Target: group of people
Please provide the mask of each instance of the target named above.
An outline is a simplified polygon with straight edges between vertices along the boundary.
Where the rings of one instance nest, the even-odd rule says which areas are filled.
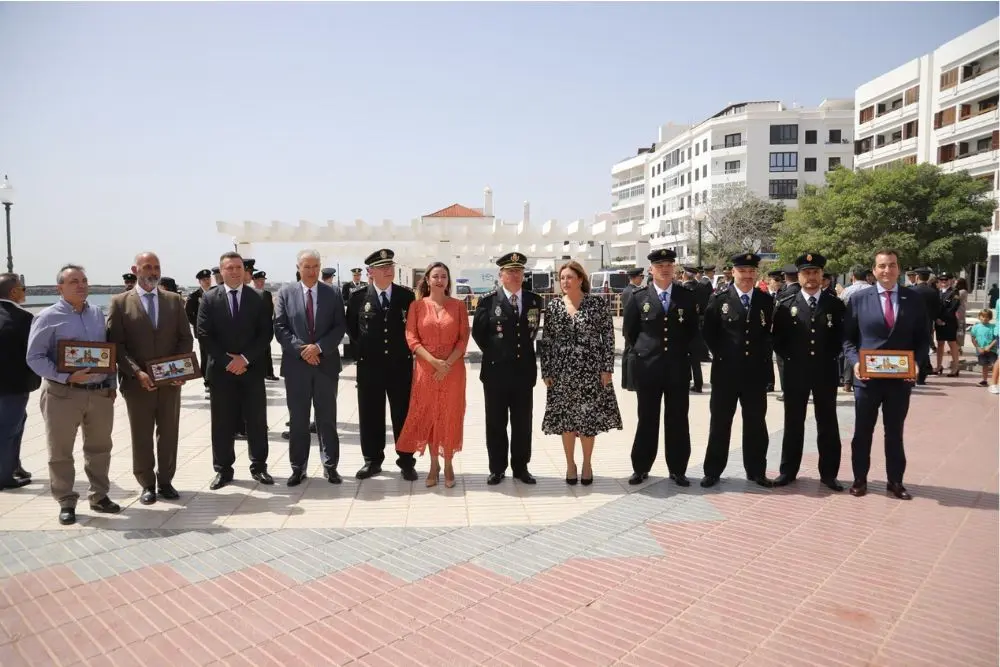
[[[452,277],[444,262],[430,264],[415,290],[393,282],[396,254],[386,247],[366,257],[368,283],[355,270],[353,280],[338,290],[316,251],[302,250],[296,258],[297,280],[270,296],[250,261],[231,251],[221,255],[217,270],[198,272],[200,289],[187,300],[160,287],[159,257],[147,251],[134,258],[135,287],[113,297],[107,313],[89,303],[85,269],[68,263],[56,276],[61,299],[34,317],[18,308],[25,334],[21,354],[24,404],[41,377],[41,409],[46,429],[52,494],[60,505],[59,523],[75,522],[74,442],[81,428],[91,510],[107,514],[121,510],[108,496],[113,406],[120,385],[129,413],[134,471],[145,504],[180,496],[171,483],[176,467],[181,382],[153,383],[147,366],[152,359],[190,353],[196,339],[210,404],[214,491],[234,480],[236,435],[247,435],[251,477],[262,485],[275,483],[268,471],[267,380],[272,337],[278,339],[289,415],[289,487],[306,479],[312,431],[317,434],[325,478],[340,484],[337,409],[342,342],[345,336],[356,364],[360,443],[365,464],[354,475],[361,480],[381,474],[385,457],[387,400],[397,465],[404,480],[417,481],[416,456],[431,451],[426,486],[455,485],[453,458],[463,447],[466,386],[465,356],[470,335],[481,350],[480,378],[485,398],[489,485],[501,484],[508,470],[525,485],[537,482],[530,471],[534,389],[540,373],[547,395],[541,431],[563,438],[567,484],[592,484],[595,436],[623,426],[612,380],[615,366],[614,325],[605,299],[591,293],[587,271],[573,260],[558,268],[560,295],[547,302],[522,284],[527,257],[511,251],[498,259],[498,289],[480,297],[470,325],[464,301],[452,297]],[[693,371],[711,354],[710,430],[701,487],[715,487],[727,466],[731,431],[738,404],[742,409],[742,458],[747,478],[766,488],[794,483],[801,467],[807,402],[814,400],[821,483],[838,492],[841,449],[835,399],[841,380],[839,357],[845,355],[854,372],[856,423],[852,442],[853,496],[866,494],[873,430],[880,409],[883,415],[889,494],[905,500],[903,430],[912,381],[862,378],[858,368],[860,349],[910,350],[924,366],[930,343],[928,307],[913,289],[899,285],[898,253],[889,249],[877,251],[871,270],[877,284],[853,292],[845,303],[823,285],[825,257],[807,252],[796,260],[796,289],[762,290],[758,283],[759,256],[751,252],[733,256],[727,278],[708,290],[689,266],[676,282],[674,251],[661,248],[649,254],[650,284],[641,287],[642,269],[636,270],[624,300],[624,386],[637,392],[637,424],[632,447],[630,485],[645,482],[656,458],[661,425],[668,473],[676,485],[686,486],[691,447],[688,412]],[[117,346],[117,372],[59,372],[56,355],[59,340],[110,342]],[[780,476],[767,478],[766,393],[773,382],[773,354],[783,363],[784,417]],[[0,486],[19,485],[19,461],[6,448],[0,462]],[[0,300],[24,290],[16,276],[0,276]],[[0,401],[0,417],[7,419],[7,405]],[[583,454],[577,466],[576,440]]]

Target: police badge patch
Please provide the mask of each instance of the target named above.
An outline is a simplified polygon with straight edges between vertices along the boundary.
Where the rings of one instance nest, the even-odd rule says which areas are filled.
[[[763,311],[760,311],[760,322],[762,327],[766,327],[766,320],[765,315]]]
[[[729,305],[728,303],[724,303],[722,307],[722,311],[720,311],[724,314],[728,314],[729,310]]]
[[[797,316],[798,310],[797,306],[792,306],[791,311],[790,311],[792,316],[795,317]]]
[[[371,306],[370,302],[366,302],[364,307],[364,311],[367,313],[371,311]]]
[[[498,305],[497,305],[494,312],[496,316],[500,316],[502,311],[501,312],[501,307]]]
[[[650,310],[650,305],[648,302],[643,305],[643,309],[642,309],[644,313],[648,313]]]

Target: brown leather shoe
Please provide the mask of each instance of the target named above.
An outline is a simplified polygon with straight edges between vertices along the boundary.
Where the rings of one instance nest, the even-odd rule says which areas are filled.
[[[912,496],[907,491],[905,487],[900,483],[887,483],[887,494],[901,500],[911,500]]]
[[[864,481],[855,480],[849,490],[850,495],[856,497],[861,497],[867,494],[867,483]]]

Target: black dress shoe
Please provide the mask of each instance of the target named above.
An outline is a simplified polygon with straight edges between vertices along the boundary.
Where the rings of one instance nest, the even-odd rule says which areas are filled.
[[[266,471],[252,472],[251,475],[252,479],[263,485],[273,485],[274,481],[270,474]]]
[[[265,379],[269,381],[275,382],[279,381],[279,377],[272,375],[267,375],[266,374]]]
[[[703,393],[703,389],[700,387],[691,386],[690,388],[690,392],[699,394]]]
[[[835,478],[827,478],[825,479],[821,479],[821,483],[828,488],[834,491],[838,492],[842,492],[845,487]]]
[[[690,483],[689,479],[684,474],[680,473],[672,473],[668,476],[679,486],[684,487],[689,487]]]
[[[911,500],[912,497],[901,483],[887,483],[887,493],[901,500]]]
[[[121,511],[121,507],[106,497],[97,502],[90,504],[90,509],[95,512],[101,513],[116,514]]]
[[[765,475],[761,475],[750,478],[750,482],[751,481],[764,488],[772,488],[775,486],[775,482],[769,479]]]
[[[565,481],[567,485],[575,485],[579,482],[578,477],[566,477]]]
[[[58,516],[58,520],[61,525],[71,525],[76,523],[76,519],[75,508],[61,508]]]
[[[210,484],[210,490],[217,490],[231,483],[233,479],[232,474],[224,475],[221,473],[217,473]]]
[[[796,480],[796,478],[787,474],[781,473],[773,482],[773,487],[781,487],[786,486]]]
[[[312,435],[317,433],[317,427],[316,422],[310,422],[309,427],[309,431]]]
[[[248,436],[246,432],[237,431],[234,435],[234,438],[237,439],[246,440]]]
[[[585,478],[581,477],[580,482],[583,486],[589,486],[593,484],[594,479],[593,477],[589,478]]]
[[[487,483],[489,485],[496,485],[500,483],[504,478],[504,474],[491,473],[488,478]]]
[[[176,500],[180,498],[180,495],[176,489],[169,483],[167,484],[161,484],[159,488],[159,496],[164,499],[171,500]]]
[[[31,483],[31,479],[19,478],[16,477],[4,483],[0,484],[0,490],[21,488]]]
[[[856,497],[863,497],[867,492],[867,483],[864,481],[855,480],[849,490],[850,495]]]
[[[32,476],[30,472],[26,471],[23,467],[19,465],[13,472],[13,477],[16,479],[23,479],[30,480]]]
[[[283,431],[281,434],[281,438],[285,440],[290,440],[290,431]]]
[[[415,469],[416,468],[409,467],[401,469],[401,476],[403,480],[412,482],[418,480],[418,475]]]
[[[766,392],[773,392],[774,390],[774,386],[773,384],[769,384],[767,385],[766,386]]]
[[[645,481],[648,477],[648,473],[644,473],[634,472],[627,482],[631,485],[638,485]]]
[[[700,485],[703,488],[709,488],[714,486],[720,482],[720,476],[707,475],[701,480]]]
[[[342,478],[336,470],[326,470],[326,477],[329,483],[334,484],[342,484]]]
[[[148,487],[144,488],[143,492],[140,497],[140,503],[146,505],[150,505],[156,502],[157,498],[156,491],[154,487]]]
[[[297,486],[303,481],[307,479],[306,472],[299,470],[294,470],[289,478],[288,478],[286,483],[288,487],[292,487]]]
[[[381,466],[377,464],[366,463],[356,472],[356,478],[361,480],[370,478],[381,473],[382,471]]]
[[[525,484],[532,485],[536,484],[536,479],[526,470],[522,471],[522,472],[514,474],[513,477],[518,480]]]

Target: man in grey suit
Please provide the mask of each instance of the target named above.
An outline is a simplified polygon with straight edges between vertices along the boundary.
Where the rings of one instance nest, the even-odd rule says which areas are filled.
[[[311,439],[309,428],[311,404],[315,412],[321,457],[329,483],[340,484],[342,480],[337,471],[339,460],[339,438],[337,432],[336,406],[339,376],[342,369],[339,346],[346,331],[345,307],[339,290],[320,281],[321,257],[316,250],[303,250],[298,253],[296,264],[301,280],[281,288],[275,301],[274,335],[282,347],[281,372],[286,386],[286,399],[290,417],[289,457],[292,471],[287,486],[297,486],[305,479]]]

